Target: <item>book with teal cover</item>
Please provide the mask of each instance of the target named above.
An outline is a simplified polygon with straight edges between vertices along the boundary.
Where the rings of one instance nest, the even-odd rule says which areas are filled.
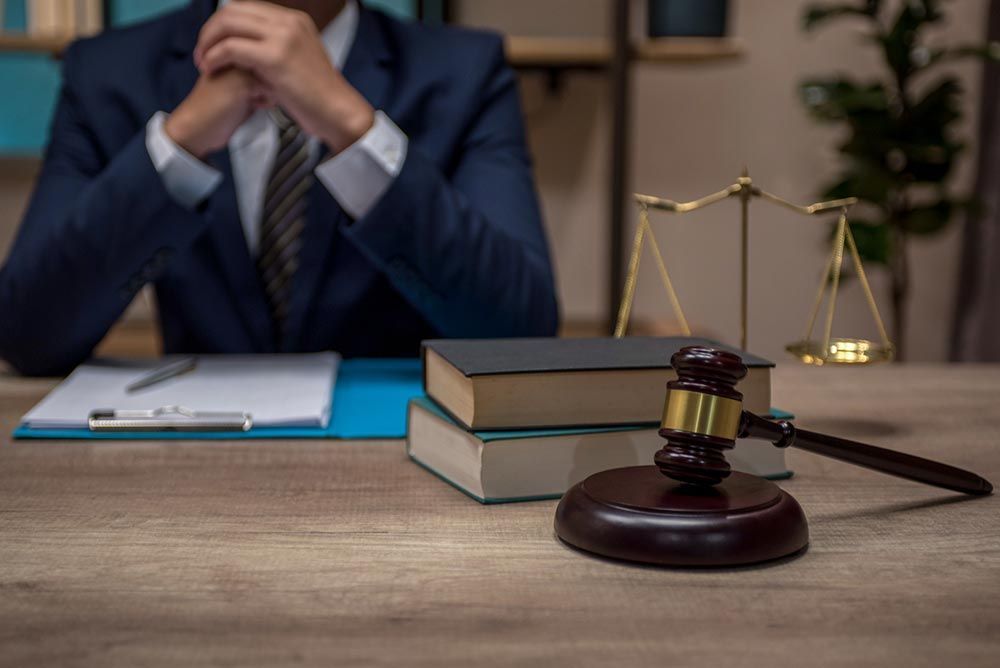
[[[19,426],[12,434],[16,439],[191,440],[302,438],[307,439],[402,439],[406,433],[406,413],[409,399],[423,395],[421,363],[419,359],[348,359],[341,362],[334,391],[334,399],[330,421],[326,428],[276,427],[255,427],[246,432],[96,432],[85,429],[35,429]]]
[[[484,444],[495,442],[508,442],[526,439],[540,439],[593,434],[622,433],[656,429],[659,423],[649,423],[592,427],[574,427],[533,429],[470,430],[458,422],[428,396],[419,396],[410,400],[411,406],[416,406],[433,415],[454,428],[469,434]],[[562,493],[535,494],[497,497],[478,494],[464,486],[436,467],[414,455],[411,442],[407,441],[407,454],[412,461],[445,483],[478,502],[486,505],[556,499],[561,498]],[[790,470],[773,471],[762,477],[772,480],[790,479],[794,473]],[[794,417],[791,413],[772,408],[769,417],[776,419],[790,419]]]

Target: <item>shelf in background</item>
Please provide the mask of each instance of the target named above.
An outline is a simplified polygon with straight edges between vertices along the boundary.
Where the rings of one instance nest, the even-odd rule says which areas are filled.
[[[506,36],[506,51],[508,60],[513,67],[603,67],[610,62],[612,50],[610,41],[604,38],[570,37],[540,37]]]
[[[609,39],[598,37],[541,37],[507,36],[507,53],[510,63],[516,67],[561,67],[600,68],[609,65],[612,55],[612,45]],[[742,43],[736,38],[677,38],[650,39],[634,44],[632,57],[639,61],[654,62],[702,62],[739,58],[744,52]],[[42,37],[10,32],[0,32],[0,52],[42,53],[57,57],[64,51],[71,39],[66,37]]]
[[[612,44],[609,39],[598,37],[541,37],[507,36],[506,43],[508,61],[515,67],[530,68],[602,68],[610,64],[612,57]],[[647,62],[705,62],[739,58],[744,54],[742,42],[735,38],[685,38],[677,37],[649,39],[633,44],[631,57],[636,60]]]
[[[46,37],[34,36],[23,33],[5,32],[0,32],[0,52],[40,53],[58,57],[65,49],[72,39],[67,37]]]
[[[633,44],[634,57],[640,61],[649,62],[697,62],[735,59],[743,56],[744,48],[740,39],[733,38],[672,37],[649,39]]]

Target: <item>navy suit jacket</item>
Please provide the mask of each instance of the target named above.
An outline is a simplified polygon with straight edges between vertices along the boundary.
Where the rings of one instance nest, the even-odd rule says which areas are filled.
[[[526,147],[515,77],[505,62],[501,38],[485,33],[399,22],[374,11],[362,10],[356,39],[343,74],[378,109],[382,109],[409,137],[409,151],[398,177],[368,215],[352,221],[320,182],[315,183],[281,351],[338,350],[346,356],[414,356],[423,338],[552,335],[558,326],[551,267]],[[0,271],[0,355],[26,374],[60,374],[87,358],[136,293],[147,283],[154,283],[165,350],[180,353],[246,353],[275,351],[272,323],[260,282],[239,221],[228,150],[212,155],[209,161],[226,175],[223,183],[197,211],[181,207],[168,196],[145,148],[145,123],[158,110],[173,110],[191,90],[198,75],[191,58],[198,31],[215,6],[211,0],[197,0],[188,7],[152,21],[75,43],[65,54],[63,84],[39,181],[7,263]]]

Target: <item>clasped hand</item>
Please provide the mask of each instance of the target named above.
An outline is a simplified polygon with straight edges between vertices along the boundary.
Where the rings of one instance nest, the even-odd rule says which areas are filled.
[[[313,19],[303,12],[255,0],[240,0],[228,3],[207,20],[200,33],[193,57],[200,74],[194,89],[168,118],[164,129],[173,140],[199,158],[225,146],[233,133],[256,109],[279,106],[307,132],[323,141],[333,153],[338,153],[365,134],[374,122],[374,109],[330,62]]]

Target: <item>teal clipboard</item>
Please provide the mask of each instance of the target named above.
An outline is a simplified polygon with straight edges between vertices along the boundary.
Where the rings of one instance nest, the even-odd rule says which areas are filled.
[[[417,359],[348,359],[341,362],[335,387],[332,413],[329,425],[325,428],[252,427],[249,431],[183,432],[95,432],[85,429],[32,429],[22,426],[17,427],[12,434],[14,439],[157,440],[309,439],[400,439],[405,437],[407,406],[410,399],[423,395],[421,361]]]

